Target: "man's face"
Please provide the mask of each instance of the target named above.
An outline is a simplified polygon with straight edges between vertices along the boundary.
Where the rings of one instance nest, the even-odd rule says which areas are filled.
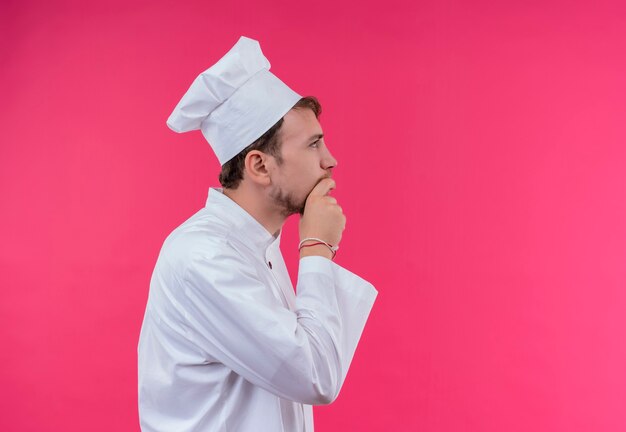
[[[332,169],[336,166],[337,162],[330,153],[324,142],[322,129],[313,111],[305,108],[291,109],[284,117],[284,121],[279,131],[281,143],[282,164],[272,164],[270,195],[276,205],[285,216],[297,213],[303,214],[306,201],[309,194],[319,181],[332,175]]]

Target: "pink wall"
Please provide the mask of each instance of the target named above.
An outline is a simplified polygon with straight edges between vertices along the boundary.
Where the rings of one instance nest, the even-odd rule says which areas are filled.
[[[276,74],[301,93],[318,95],[325,108],[322,120],[329,146],[339,161],[336,195],[349,219],[337,262],[373,281],[380,293],[344,388],[336,404],[316,409],[317,431],[626,431],[626,10],[622,2],[398,2],[364,8],[364,2],[177,2],[173,1],[103,2],[4,1],[0,7],[0,347],[0,431],[137,431],[136,404],[136,345],[152,268],[164,237],[204,203],[208,186],[217,184],[218,163],[199,134],[176,135],[168,130],[164,120],[196,74],[213,63],[243,34],[260,40]],[[297,271],[296,222],[286,225],[283,247],[292,274]]]

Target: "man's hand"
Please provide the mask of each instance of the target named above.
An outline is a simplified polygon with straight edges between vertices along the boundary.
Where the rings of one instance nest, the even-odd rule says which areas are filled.
[[[335,181],[330,178],[324,178],[316,185],[307,198],[304,213],[300,221],[299,229],[300,239],[308,238],[312,237],[321,239],[333,246],[337,246],[341,239],[346,222],[346,218],[343,213],[341,208],[334,197],[327,195],[331,190],[335,188]],[[301,249],[301,256],[309,255],[313,255],[333,256],[330,251],[325,245],[321,245]]]

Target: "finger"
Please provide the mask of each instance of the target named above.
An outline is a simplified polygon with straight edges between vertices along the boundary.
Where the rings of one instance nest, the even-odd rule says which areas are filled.
[[[328,195],[324,197],[324,200],[332,204],[337,204],[337,200],[333,197],[329,195]]]
[[[309,196],[322,196],[327,195],[330,190],[334,189],[336,185],[334,180],[331,178],[324,178],[318,182],[311,192]]]

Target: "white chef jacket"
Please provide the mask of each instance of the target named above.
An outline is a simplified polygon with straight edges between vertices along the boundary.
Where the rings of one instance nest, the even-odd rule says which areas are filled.
[[[206,206],[168,235],[159,255],[151,280],[148,300],[138,346],[139,422],[143,431],[204,431],[279,432],[313,431],[312,405],[328,404],[336,398],[343,383],[359,339],[377,293],[371,284],[324,257],[313,256],[300,259],[296,296],[279,248],[280,236],[274,237],[249,214],[219,190],[210,188]]]

